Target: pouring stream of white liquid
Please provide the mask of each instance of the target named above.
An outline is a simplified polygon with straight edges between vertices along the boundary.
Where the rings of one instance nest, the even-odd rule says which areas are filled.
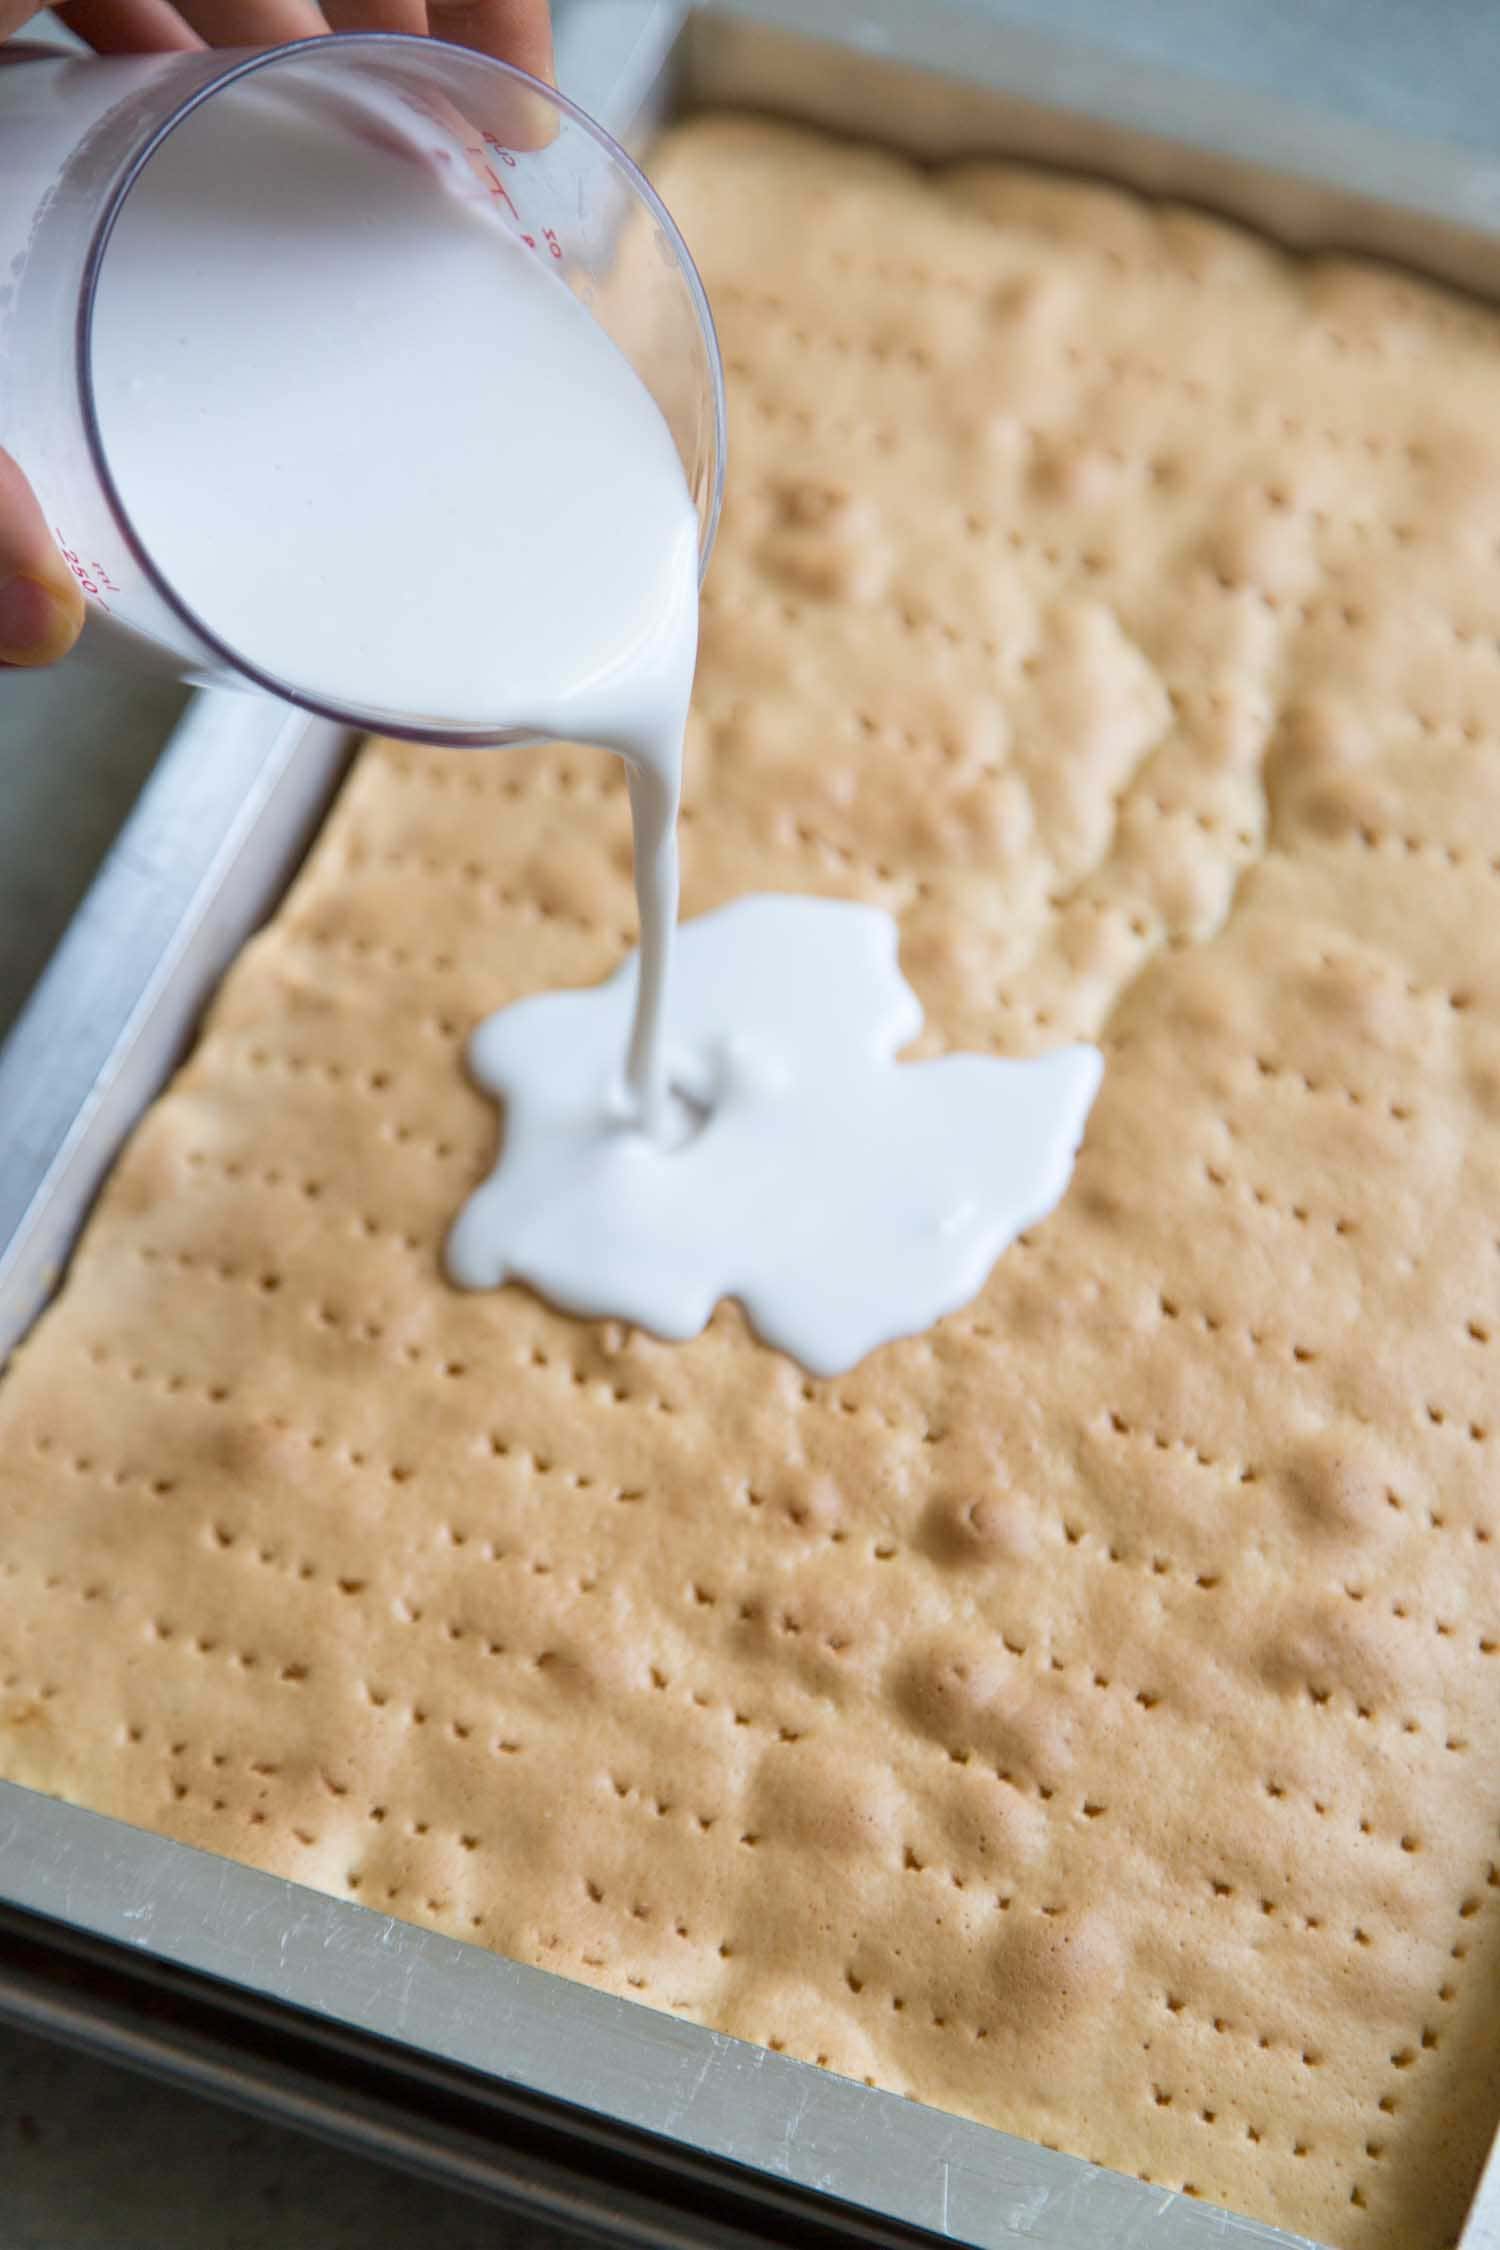
[[[628,761],[642,952],[599,990],[527,1000],[482,1028],[472,1048],[476,1076],[507,1101],[500,1169],[463,1210],[449,1246],[451,1276],[471,1288],[522,1278],[569,1311],[634,1319],[671,1338],[695,1334],[724,1294],[738,1295],[761,1335],[826,1373],[966,1302],[1008,1240],[1062,1195],[1101,1065],[1090,1048],[1019,1064],[965,1056],[906,1066],[894,1057],[922,1020],[896,965],[896,926],[876,909],[812,900],[754,898],[686,927],[670,1006],[665,985],[677,905],[676,817],[697,631],[697,518],[661,412],[629,364],[566,287],[510,233],[377,144],[333,140],[253,84],[178,128],[147,168],[116,226],[95,308],[95,367],[102,435],[119,489],[161,568],[223,640],[301,691],[460,729],[485,722],[606,745]]]

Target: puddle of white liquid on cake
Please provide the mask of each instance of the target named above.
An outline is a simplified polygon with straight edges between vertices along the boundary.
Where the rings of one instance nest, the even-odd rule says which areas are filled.
[[[896,923],[882,910],[848,902],[773,895],[748,897],[679,929],[665,1036],[666,1119],[659,1138],[632,1128],[619,1065],[635,999],[636,956],[598,988],[528,997],[486,1021],[470,1044],[473,1075],[506,1103],[498,1168],[468,1201],[449,1238],[452,1278],[475,1290],[523,1280],[559,1308],[586,1316],[614,1316],[673,1340],[697,1335],[721,1298],[738,1299],[757,1334],[819,1376],[843,1372],[879,1345],[921,1330],[974,1298],[1004,1247],[1062,1198],[1103,1067],[1097,1049],[1075,1045],[1029,1061],[962,1055],[905,1063],[896,1057],[922,1026],[922,1008],[898,969]]]

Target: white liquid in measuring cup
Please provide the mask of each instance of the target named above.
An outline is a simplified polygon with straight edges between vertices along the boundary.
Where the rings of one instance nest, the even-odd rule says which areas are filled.
[[[609,745],[629,761],[643,951],[597,992],[536,997],[483,1025],[472,1047],[476,1076],[508,1102],[502,1160],[454,1226],[449,1272],[473,1288],[521,1278],[571,1311],[633,1319],[675,1338],[696,1333],[722,1295],[738,1294],[761,1335],[825,1374],[965,1303],[1008,1241],[1063,1194],[1101,1065],[1090,1048],[1021,1063],[970,1057],[898,1065],[921,1012],[896,968],[896,925],[874,909],[814,900],[754,898],[688,927],[666,1033],[659,1018],[676,908],[675,816],[697,626],[697,521],[671,435],[637,375],[554,274],[501,225],[380,144],[331,143],[262,89],[215,104],[211,131],[180,127],[149,167],[118,225],[95,315],[101,432],[121,494],[158,563],[215,632],[261,670],[318,697],[464,728],[487,721]]]
[[[102,267],[93,344],[100,427],[110,467],[140,535],[170,582],[222,640],[295,690],[460,730],[483,723],[600,740],[642,756],[641,741],[681,709],[694,652],[697,525],[678,455],[655,401],[601,327],[491,205],[452,193],[418,154],[322,126],[269,86],[231,88],[169,135],[126,201]]]

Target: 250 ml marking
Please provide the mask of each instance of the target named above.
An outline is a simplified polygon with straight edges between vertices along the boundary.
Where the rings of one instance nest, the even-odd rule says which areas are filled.
[[[98,602],[107,612],[111,606],[104,598],[104,589],[116,593],[120,591],[103,564],[95,560],[86,565],[78,553],[69,546],[60,528],[54,525],[54,532],[64,559],[86,594]]]

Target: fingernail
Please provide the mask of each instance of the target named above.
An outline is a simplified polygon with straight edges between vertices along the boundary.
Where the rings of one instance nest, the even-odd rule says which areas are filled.
[[[67,590],[58,589],[37,575],[18,574],[0,586],[0,661],[17,666],[42,666],[58,660],[69,651],[78,637],[83,621],[83,602],[70,580]]]

